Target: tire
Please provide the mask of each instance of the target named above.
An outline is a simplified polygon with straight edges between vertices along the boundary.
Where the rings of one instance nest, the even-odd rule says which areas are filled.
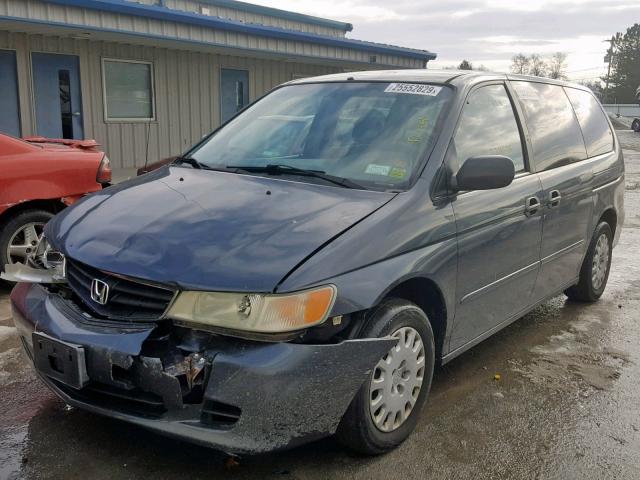
[[[431,387],[435,360],[435,348],[433,331],[426,315],[418,306],[405,300],[392,298],[385,301],[372,311],[360,336],[364,338],[378,338],[396,334],[401,336],[406,333],[405,339],[415,348],[417,344],[410,340],[411,328],[421,337],[424,350],[424,356],[422,362],[417,363],[418,369],[422,365],[422,383],[416,397],[410,396],[415,402],[410,412],[396,428],[391,421],[384,423],[394,429],[385,432],[376,424],[372,410],[378,407],[370,407],[370,400],[379,395],[382,403],[386,397],[401,402],[409,402],[409,391],[419,375],[407,374],[408,380],[404,383],[405,370],[396,375],[403,363],[386,378],[405,384],[400,392],[400,385],[394,388],[396,397],[387,397],[380,386],[380,380],[385,377],[379,369],[383,359],[374,368],[350,404],[337,429],[336,436],[338,442],[347,448],[358,453],[368,455],[378,455],[391,450],[399,445],[411,434],[415,427]],[[403,353],[412,354],[407,350],[396,352],[399,346],[394,348],[383,358],[396,363]],[[373,381],[377,377],[379,381],[378,390],[372,390]],[[414,365],[409,358],[408,363],[410,369]],[[391,369],[395,363],[387,367]]]
[[[9,257],[8,248],[13,239],[16,240],[16,234],[26,227],[31,224],[37,225],[36,231],[39,235],[42,227],[54,216],[49,211],[32,209],[23,211],[5,220],[0,227],[0,271],[4,271],[5,264],[10,263],[24,263],[18,261],[16,257]]]
[[[579,282],[575,285],[565,290],[565,293],[570,300],[584,302],[594,302],[598,300],[604,292],[607,282],[610,270],[613,235],[610,225],[606,222],[602,221],[598,225],[595,231],[584,259],[580,272]],[[602,259],[602,250],[605,246],[606,241],[606,259]]]
[[[640,133],[640,119],[634,119],[631,126],[632,130],[637,133]]]

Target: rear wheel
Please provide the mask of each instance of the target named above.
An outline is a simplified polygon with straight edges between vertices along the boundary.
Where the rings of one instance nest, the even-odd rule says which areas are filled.
[[[640,132],[640,119],[634,119],[632,123],[631,127],[634,132]]]
[[[596,302],[604,292],[610,271],[613,235],[610,225],[606,222],[601,222],[597,227],[582,265],[580,272],[579,282],[565,291],[565,293],[571,300],[587,302]]]
[[[5,264],[24,264],[29,256],[35,249],[42,234],[45,225],[53,216],[53,214],[44,210],[27,210],[21,212],[14,216],[9,218],[0,228],[0,271],[4,271]]]
[[[414,429],[431,387],[435,358],[434,336],[428,318],[420,308],[411,302],[399,299],[388,299],[375,309],[361,337],[370,338],[391,336],[398,339],[398,343],[380,360],[351,403],[338,428],[337,435],[338,441],[349,449],[368,455],[381,454],[394,448],[404,441]]]

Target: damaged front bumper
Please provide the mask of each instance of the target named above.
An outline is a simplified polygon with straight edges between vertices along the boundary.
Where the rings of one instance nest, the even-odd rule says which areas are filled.
[[[351,340],[335,344],[264,343],[239,340],[167,325],[114,323],[90,317],[71,302],[37,284],[17,284],[11,295],[15,323],[28,356],[34,360],[34,347],[45,351],[36,352],[36,371],[49,387],[68,404],[100,414],[123,420],[169,435],[232,453],[258,453],[293,447],[334,433],[347,407],[370,371],[396,341],[392,338]],[[80,368],[79,383],[74,385],[63,365],[57,365],[54,351],[57,344]]]

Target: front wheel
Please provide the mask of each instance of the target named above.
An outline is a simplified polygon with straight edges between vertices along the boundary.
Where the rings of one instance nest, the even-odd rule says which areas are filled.
[[[601,222],[597,227],[592,238],[580,271],[579,282],[565,291],[568,298],[575,301],[590,302],[594,302],[598,300],[604,292],[607,282],[610,270],[613,235],[610,225],[606,222]]]
[[[431,386],[435,360],[434,336],[428,318],[420,308],[411,302],[399,299],[388,299],[374,309],[362,336],[366,338],[378,338],[390,336],[399,340],[377,364],[351,403],[340,424],[336,433],[338,441],[349,449],[368,455],[380,454],[395,448],[409,436],[415,427]]]

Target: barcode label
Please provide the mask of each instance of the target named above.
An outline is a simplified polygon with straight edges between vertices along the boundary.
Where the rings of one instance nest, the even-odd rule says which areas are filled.
[[[396,83],[392,83],[385,89],[385,93],[398,93],[418,95],[435,96],[441,91],[443,87],[423,84]]]

